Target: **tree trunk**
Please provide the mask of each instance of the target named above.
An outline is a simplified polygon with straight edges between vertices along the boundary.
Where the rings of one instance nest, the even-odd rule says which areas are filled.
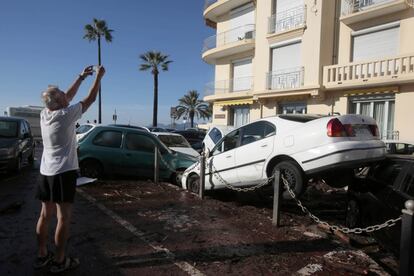
[[[153,127],[156,127],[157,125],[157,121],[158,103],[158,73],[155,73],[153,74],[154,78],[154,96],[153,113]]]
[[[101,92],[101,84],[99,88],[98,99],[98,123],[101,124],[102,122],[102,109]],[[100,36],[98,36],[98,64],[100,67],[101,63],[101,43]]]
[[[189,114],[190,120],[190,124],[192,129],[194,126],[194,116],[195,116],[194,112],[190,112]]]

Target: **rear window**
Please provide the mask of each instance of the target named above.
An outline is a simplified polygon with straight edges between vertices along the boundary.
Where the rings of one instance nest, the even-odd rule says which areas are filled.
[[[279,118],[287,120],[301,123],[305,123],[310,121],[324,117],[325,116],[319,115],[306,115],[290,114],[287,114],[283,115],[279,115]]]
[[[209,133],[209,135],[212,140],[215,144],[222,138],[222,134],[221,133],[217,128],[213,128]]]
[[[18,133],[18,122],[14,121],[0,121],[0,137],[12,138],[17,137]]]

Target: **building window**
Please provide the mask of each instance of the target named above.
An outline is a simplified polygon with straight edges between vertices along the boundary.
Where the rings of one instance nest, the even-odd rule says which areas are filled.
[[[248,123],[249,123],[250,119],[250,110],[249,106],[244,106],[242,107],[233,107],[230,111],[229,121],[229,125],[233,125],[235,127],[239,127]]]
[[[388,139],[393,139],[396,135],[394,128],[395,99],[394,95],[385,95],[381,96],[377,96],[354,97],[349,99],[349,114],[358,114],[365,115],[371,117],[375,119],[378,125],[380,133],[381,138]]]
[[[279,105],[279,114],[306,114],[307,112],[307,107],[306,103],[302,102],[298,102],[296,103],[283,103]]]
[[[251,58],[242,60],[232,62],[232,72],[233,76],[232,81],[231,83],[232,87],[231,91],[240,91],[251,90],[252,88],[252,59]]]

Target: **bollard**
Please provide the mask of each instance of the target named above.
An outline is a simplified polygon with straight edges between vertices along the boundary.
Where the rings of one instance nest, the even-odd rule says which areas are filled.
[[[280,204],[281,198],[280,194],[281,190],[280,177],[280,171],[278,170],[276,170],[274,176],[274,192],[273,211],[273,215],[272,224],[278,227],[280,226]]]
[[[154,183],[157,184],[159,183],[159,153],[158,148],[159,147],[155,146],[154,151]]]
[[[414,200],[407,200],[405,203],[405,209],[402,210],[403,215],[402,216],[401,234],[400,253],[400,271],[399,276],[410,276],[414,275],[414,237],[413,233],[414,229],[414,224],[413,220],[414,212]]]
[[[205,154],[204,149],[200,156],[200,177],[199,185],[200,187],[199,192],[199,196],[202,200],[204,198],[205,182]]]

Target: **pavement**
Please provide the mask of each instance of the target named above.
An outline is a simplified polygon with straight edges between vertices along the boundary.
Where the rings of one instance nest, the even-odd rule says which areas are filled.
[[[290,202],[282,203],[280,228],[273,226],[271,219],[272,213],[271,200],[265,200],[254,193],[243,195],[226,191],[208,194],[204,200],[200,200],[197,196],[167,183],[154,184],[150,181],[122,178],[104,180],[78,188],[67,254],[81,258],[81,267],[61,275],[394,275],[398,269],[395,259],[374,243],[369,245],[370,250],[355,247],[334,234],[319,227]],[[34,166],[26,166],[20,175],[0,174],[0,275],[48,275],[47,270],[33,270],[32,265],[36,252],[35,227],[40,209],[40,202],[33,198],[39,175],[37,161]],[[319,215],[336,224],[342,219],[343,211],[339,199],[332,200],[332,204],[325,198],[321,198],[325,205]],[[55,220],[50,230],[50,250],[54,249],[52,240]]]

